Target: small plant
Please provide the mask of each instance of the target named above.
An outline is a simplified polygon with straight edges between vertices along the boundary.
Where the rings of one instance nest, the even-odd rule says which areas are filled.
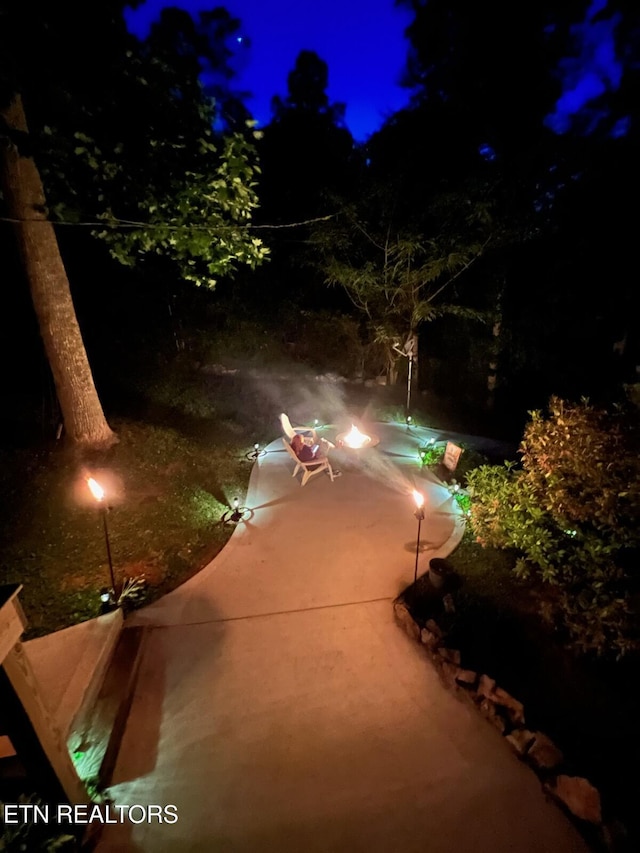
[[[445,445],[436,445],[435,443],[431,443],[419,449],[419,453],[423,466],[428,467],[432,467],[439,464],[443,461],[445,449]]]
[[[65,851],[65,853],[74,853],[80,849],[76,836],[61,831],[49,826],[46,822],[36,822],[26,821],[15,824],[5,823],[5,804],[0,801],[0,852],[5,853],[19,853],[19,851],[33,851],[33,853],[54,853],[54,851]],[[37,794],[21,795],[17,798],[18,805],[36,806],[42,809],[46,808],[45,803]]]
[[[456,491],[453,495],[456,502],[466,516],[470,512],[471,504],[471,499],[468,493],[463,491]]]
[[[116,600],[116,604],[118,607],[126,605],[132,607],[138,606],[143,602],[147,592],[147,582],[144,574],[133,578],[126,578],[124,582],[121,590]]]

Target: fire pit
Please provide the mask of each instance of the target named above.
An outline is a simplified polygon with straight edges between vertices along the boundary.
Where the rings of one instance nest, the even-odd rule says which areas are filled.
[[[368,448],[376,446],[380,440],[378,436],[371,434],[362,433],[353,423],[349,431],[338,434],[336,438],[337,446],[355,450]]]

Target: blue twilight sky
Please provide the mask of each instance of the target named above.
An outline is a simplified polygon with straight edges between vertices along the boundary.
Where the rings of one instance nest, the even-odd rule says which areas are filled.
[[[246,103],[259,125],[266,125],[271,118],[270,103],[274,95],[287,96],[287,75],[293,68],[298,53],[302,50],[313,50],[329,65],[329,101],[346,103],[346,123],[357,141],[363,141],[380,126],[385,117],[408,103],[409,92],[397,85],[406,57],[408,43],[404,37],[404,30],[412,18],[408,12],[396,9],[392,0],[212,0],[178,0],[172,3],[165,0],[147,0],[141,6],[125,14],[129,30],[142,38],[146,36],[151,23],[165,6],[177,6],[192,12],[223,6],[233,16],[241,20],[248,47],[239,46],[236,68],[238,72],[233,89],[252,92]]]
[[[553,110],[545,120],[547,127],[559,134],[567,132],[578,119],[582,122],[583,133],[591,133],[607,116],[604,106],[597,101],[600,96],[618,91],[625,69],[620,58],[616,53],[615,36],[622,17],[620,13],[610,8],[606,0],[591,0],[583,20],[575,23],[571,28],[567,55],[559,64],[556,75],[562,80],[563,91]],[[629,118],[622,115],[611,130],[612,137],[626,134]],[[628,63],[633,61],[631,57],[627,57]]]

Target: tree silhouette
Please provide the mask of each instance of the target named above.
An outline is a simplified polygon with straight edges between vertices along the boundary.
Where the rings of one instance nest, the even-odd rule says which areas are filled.
[[[451,298],[452,285],[485,251],[493,236],[491,217],[486,207],[478,204],[468,208],[466,197],[444,197],[431,201],[438,214],[433,219],[439,223],[429,234],[412,231],[408,222],[396,214],[392,188],[385,184],[369,185],[356,204],[344,206],[340,216],[317,226],[313,238],[318,264],[328,285],[342,287],[365,322],[369,343],[382,353],[388,381],[393,385],[397,377],[397,363],[403,355],[417,356],[417,336],[422,325],[445,315],[481,319],[480,313]]]
[[[93,232],[107,241],[114,258],[130,266],[150,254],[167,258],[181,269],[184,278],[208,286],[239,265],[257,265],[267,255],[264,245],[246,231],[255,205],[253,151],[248,133],[235,133],[216,139],[212,131],[213,109],[204,96],[198,77],[202,41],[188,45],[189,27],[184,26],[182,40],[167,41],[157,56],[149,46],[139,45],[125,32],[119,3],[107,4],[93,20],[96,56],[90,51],[90,32],[80,45],[71,35],[69,9],[47,11],[39,4],[26,3],[5,13],[2,31],[3,62],[0,71],[0,110],[4,120],[3,177],[6,211],[14,221],[22,258],[69,438],[76,444],[102,448],[116,440],[102,412],[81,337],[66,274],[51,219],[103,219],[104,225]],[[37,132],[29,136],[22,102],[32,109]],[[161,28],[155,40],[161,46]]]
[[[1,169],[2,185],[7,212],[13,223],[18,246],[46,353],[54,380],[67,434],[74,443],[97,448],[106,448],[117,440],[106,420],[98,396],[77,319],[66,272],[59,249],[53,225],[48,219],[44,192],[39,172],[32,157],[22,152],[15,140],[19,139],[24,143],[28,138],[28,129],[20,94],[14,94],[12,100],[0,113],[6,134],[2,152]]]
[[[258,145],[262,173],[258,190],[261,202],[258,220],[268,225],[301,223],[334,213],[336,209],[335,197],[348,195],[356,183],[360,169],[361,157],[350,132],[343,124],[344,105],[330,103],[327,92],[329,70],[326,63],[313,51],[301,51],[288,78],[288,92],[286,97],[275,96],[272,101],[273,116]],[[306,266],[304,274],[304,291],[299,286],[307,252],[309,225],[301,224],[298,228],[266,231],[272,254],[269,301],[272,305],[287,294],[287,300],[303,298],[307,307],[326,300],[326,291],[321,278],[316,278],[312,268]]]

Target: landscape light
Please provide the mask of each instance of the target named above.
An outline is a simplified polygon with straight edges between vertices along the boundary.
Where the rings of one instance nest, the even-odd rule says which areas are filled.
[[[241,521],[247,511],[246,507],[240,505],[239,497],[234,497],[231,508],[225,512],[222,518],[224,523],[232,522],[233,523],[237,523]]]
[[[251,452],[247,454],[247,458],[255,461],[261,456],[267,452],[263,450],[261,452],[259,442],[255,442],[253,448]]]

